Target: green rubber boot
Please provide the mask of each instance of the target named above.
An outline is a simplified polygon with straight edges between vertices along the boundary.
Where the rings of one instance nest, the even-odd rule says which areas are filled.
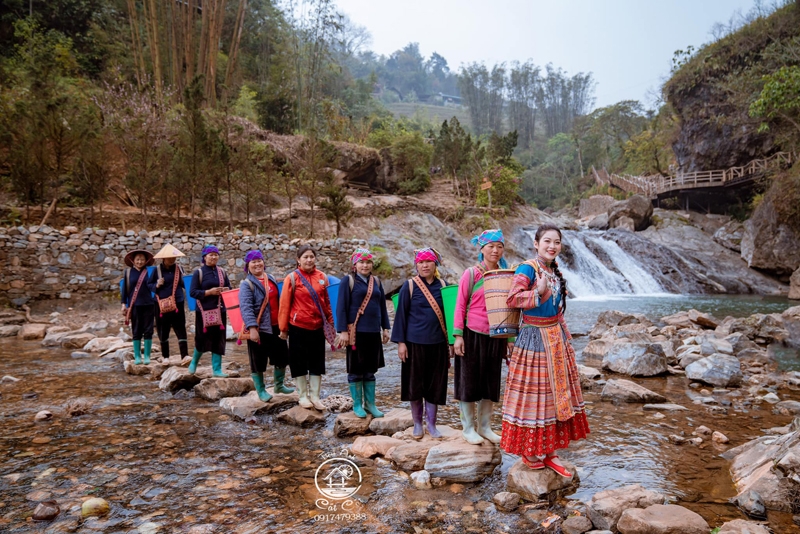
[[[363,407],[363,390],[364,382],[350,382],[349,385],[350,394],[354,402],[353,410],[356,416],[360,418],[366,418],[367,415]]]
[[[255,385],[255,389],[258,395],[259,399],[263,402],[269,402],[273,397],[266,391],[264,382],[264,378],[263,373],[258,373],[252,373],[251,376]]]
[[[144,348],[144,352],[143,356],[144,362],[147,365],[151,363],[150,359],[152,346],[152,339],[145,339],[143,342]]]
[[[378,409],[375,404],[376,382],[374,381],[366,381],[363,383],[364,397],[364,409],[376,418],[380,418],[385,415]]]
[[[141,353],[141,340],[133,340],[134,358],[134,363],[137,365],[142,364]]]
[[[288,387],[284,384],[285,378],[285,368],[274,367],[274,387],[273,389],[274,393],[278,393],[287,394],[293,393],[296,389]]]
[[[228,378],[226,377],[230,376],[222,372],[222,356],[219,354],[212,353],[212,366],[213,374],[212,372],[213,377]]]
[[[190,374],[194,375],[196,371],[197,366],[203,354],[195,348],[190,365],[188,366],[188,370]]]

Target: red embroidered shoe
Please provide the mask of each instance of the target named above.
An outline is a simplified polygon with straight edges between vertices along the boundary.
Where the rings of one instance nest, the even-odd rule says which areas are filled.
[[[567,471],[565,467],[561,465],[556,464],[553,460],[558,458],[558,456],[547,456],[543,461],[544,465],[550,468],[562,477],[569,478],[573,476],[571,472]]]
[[[525,466],[532,470],[540,470],[546,467],[543,461],[538,459],[532,460],[528,459],[524,454],[522,457],[522,461]]]

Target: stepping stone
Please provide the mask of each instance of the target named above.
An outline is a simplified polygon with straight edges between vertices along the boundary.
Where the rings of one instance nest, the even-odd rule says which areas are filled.
[[[521,459],[514,464],[509,471],[507,479],[507,491],[519,494],[524,500],[535,502],[547,498],[553,494],[578,487],[579,479],[575,466],[561,457],[561,463],[574,475],[569,478],[562,477],[549,468],[538,470],[532,470],[523,464]]]
[[[338,415],[335,421],[333,431],[335,436],[339,437],[343,437],[366,434],[370,432],[369,426],[373,418],[369,413],[366,418],[359,418],[353,411],[344,413]]]
[[[211,377],[203,380],[196,385],[194,389],[196,395],[208,401],[218,401],[223,398],[230,397],[237,397],[254,390],[254,384],[251,378],[219,378]]]
[[[502,457],[499,448],[495,445],[487,441],[480,445],[472,445],[463,440],[453,440],[432,447],[429,451],[423,468],[433,477],[443,478],[449,482],[477,482],[482,480],[493,473],[495,469],[502,461]]]
[[[698,514],[678,505],[669,505],[655,504],[644,509],[638,508],[631,509],[624,511],[617,524],[617,528],[621,534],[708,534],[711,529],[707,522]]]
[[[272,398],[269,402],[265,403],[260,400],[256,391],[250,391],[247,395],[235,397],[222,398],[219,405],[222,411],[240,420],[245,420],[250,417],[257,415],[272,413],[287,407],[287,406],[297,404],[299,397],[297,393],[287,394],[274,394]],[[273,394],[272,390],[268,388],[267,392]]]
[[[381,418],[376,418],[371,421],[370,426],[370,430],[376,434],[391,436],[397,432],[403,431],[413,425],[413,418],[410,410],[398,408],[394,408]]]
[[[357,438],[351,447],[351,453],[356,456],[363,458],[371,458],[379,455],[385,457],[392,448],[402,446],[406,444],[404,441],[386,436],[362,436]]]
[[[289,424],[301,427],[307,427],[323,423],[325,422],[326,418],[325,414],[314,409],[305,409],[298,405],[288,410],[283,412],[278,415],[278,420]]]

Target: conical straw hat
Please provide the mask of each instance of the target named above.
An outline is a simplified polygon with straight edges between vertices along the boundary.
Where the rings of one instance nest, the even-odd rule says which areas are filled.
[[[166,244],[155,256],[156,259],[162,259],[171,258],[184,257],[185,255],[179,250],[171,244]]]

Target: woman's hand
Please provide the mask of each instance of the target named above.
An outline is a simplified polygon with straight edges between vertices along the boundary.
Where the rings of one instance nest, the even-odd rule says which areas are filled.
[[[398,344],[398,355],[401,361],[401,362],[405,362],[407,359],[408,354],[407,347],[405,343],[402,342]]]
[[[222,292],[222,288],[220,287],[216,287],[205,291],[205,296],[219,296]]]
[[[453,345],[449,345],[449,358],[453,358],[454,356],[454,347]],[[448,368],[449,366],[450,365],[448,361]]]
[[[341,348],[350,345],[349,334],[348,332],[342,332],[337,334],[335,341],[337,348]]]
[[[289,333],[285,331],[281,331],[279,335],[279,338],[283,340],[288,340],[289,334]]]
[[[156,285],[158,289],[164,285],[164,278],[159,278]]]
[[[382,341],[384,345],[390,341],[390,332],[388,329],[384,329],[386,330],[383,330]]]
[[[536,286],[538,293],[540,296],[544,295],[547,290],[547,281],[545,277],[540,275],[537,279]]]
[[[125,304],[122,304],[121,311],[122,314],[125,315],[127,308]]]
[[[249,332],[249,340],[256,343],[260,342],[260,338],[259,331],[257,327],[250,327]]]
[[[516,343],[510,342],[508,342],[507,345],[507,356],[509,356],[510,357],[512,355],[515,344]]]
[[[462,336],[456,335],[455,338],[455,343],[453,347],[453,351],[456,355],[460,356],[464,356],[464,341]],[[452,357],[452,352],[451,355]]]

